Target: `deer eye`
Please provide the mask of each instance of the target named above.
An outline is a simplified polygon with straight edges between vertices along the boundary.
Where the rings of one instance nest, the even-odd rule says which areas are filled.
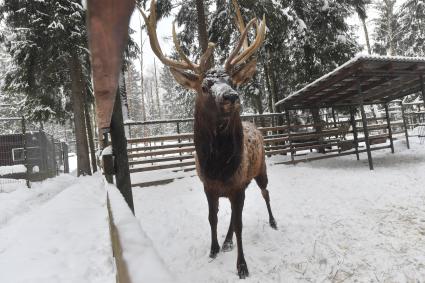
[[[209,91],[213,85],[214,83],[215,82],[211,80],[207,80],[203,82],[202,86],[202,90],[205,92],[209,92]]]

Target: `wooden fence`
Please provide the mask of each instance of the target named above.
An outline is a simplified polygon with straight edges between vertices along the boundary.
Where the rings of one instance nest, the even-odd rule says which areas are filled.
[[[285,119],[285,114],[276,113],[272,114],[242,116],[242,120],[254,122],[263,134],[266,156],[281,155],[288,155],[288,160],[281,163],[290,164],[306,161],[334,157],[343,155],[354,154],[358,155],[365,151],[360,144],[365,142],[364,130],[361,119],[325,122],[317,124],[312,123],[304,124],[292,124]],[[146,172],[167,169],[171,169],[175,171],[190,171],[195,169],[193,132],[179,132],[182,123],[192,124],[194,119],[175,119],[171,120],[164,120],[140,122],[132,122],[125,124],[133,128],[162,124],[175,125],[175,133],[164,135],[140,137],[133,137],[128,140],[128,153],[130,173]],[[389,149],[393,151],[392,134],[401,133],[400,128],[404,127],[403,121],[395,121],[391,122],[385,117],[367,119],[368,138],[372,150]],[[173,177],[156,181],[133,183],[132,186],[148,186],[167,183],[173,181]],[[315,150],[325,154],[310,158],[306,157],[307,152]]]

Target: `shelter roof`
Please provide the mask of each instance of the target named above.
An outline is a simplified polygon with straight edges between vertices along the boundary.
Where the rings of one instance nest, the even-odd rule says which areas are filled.
[[[425,76],[425,57],[417,57],[383,56],[359,55],[327,74],[321,77],[285,98],[275,103],[286,109],[294,109],[338,107],[357,105],[363,100],[363,104],[377,104],[389,102],[420,91],[421,89],[421,76]]]

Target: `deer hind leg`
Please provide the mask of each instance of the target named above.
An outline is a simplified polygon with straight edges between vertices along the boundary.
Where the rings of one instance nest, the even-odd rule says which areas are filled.
[[[269,191],[267,190],[268,180],[267,174],[265,168],[260,175],[254,178],[256,182],[259,187],[260,187],[262,195],[266,203],[267,208],[269,216],[269,222],[270,226],[274,229],[277,229],[277,224],[272,213],[270,203]]]
[[[224,252],[231,251],[233,248],[233,239],[234,227],[233,212],[232,214],[228,231],[222,246],[222,251]]]
[[[217,217],[219,200],[218,202],[218,196],[215,195],[210,193],[206,192],[209,208],[209,221],[211,229],[211,246],[210,255],[209,255],[211,258],[215,258],[219,252],[220,251],[220,247],[218,243],[217,236],[217,225],[218,221]]]
[[[242,214],[244,203],[245,197],[245,193],[243,189],[235,195],[231,200],[232,212],[233,221],[233,225],[236,236],[238,252],[237,259],[237,268],[240,279],[246,278],[249,274],[246,262],[244,256],[242,242]]]

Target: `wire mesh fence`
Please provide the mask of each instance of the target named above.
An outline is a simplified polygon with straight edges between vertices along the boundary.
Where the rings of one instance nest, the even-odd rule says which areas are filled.
[[[24,160],[23,151],[23,122],[22,118],[0,118],[0,129],[2,134],[0,136],[0,191],[8,191],[17,186],[21,185],[26,186],[26,181],[25,177],[26,169],[23,160]]]
[[[15,189],[20,186],[25,186],[30,187],[31,182],[43,180],[47,178],[56,176],[60,172],[69,172],[68,159],[68,146],[63,142],[61,142],[45,132],[38,127],[28,122],[23,118],[15,117],[0,118],[0,192],[7,192]]]

